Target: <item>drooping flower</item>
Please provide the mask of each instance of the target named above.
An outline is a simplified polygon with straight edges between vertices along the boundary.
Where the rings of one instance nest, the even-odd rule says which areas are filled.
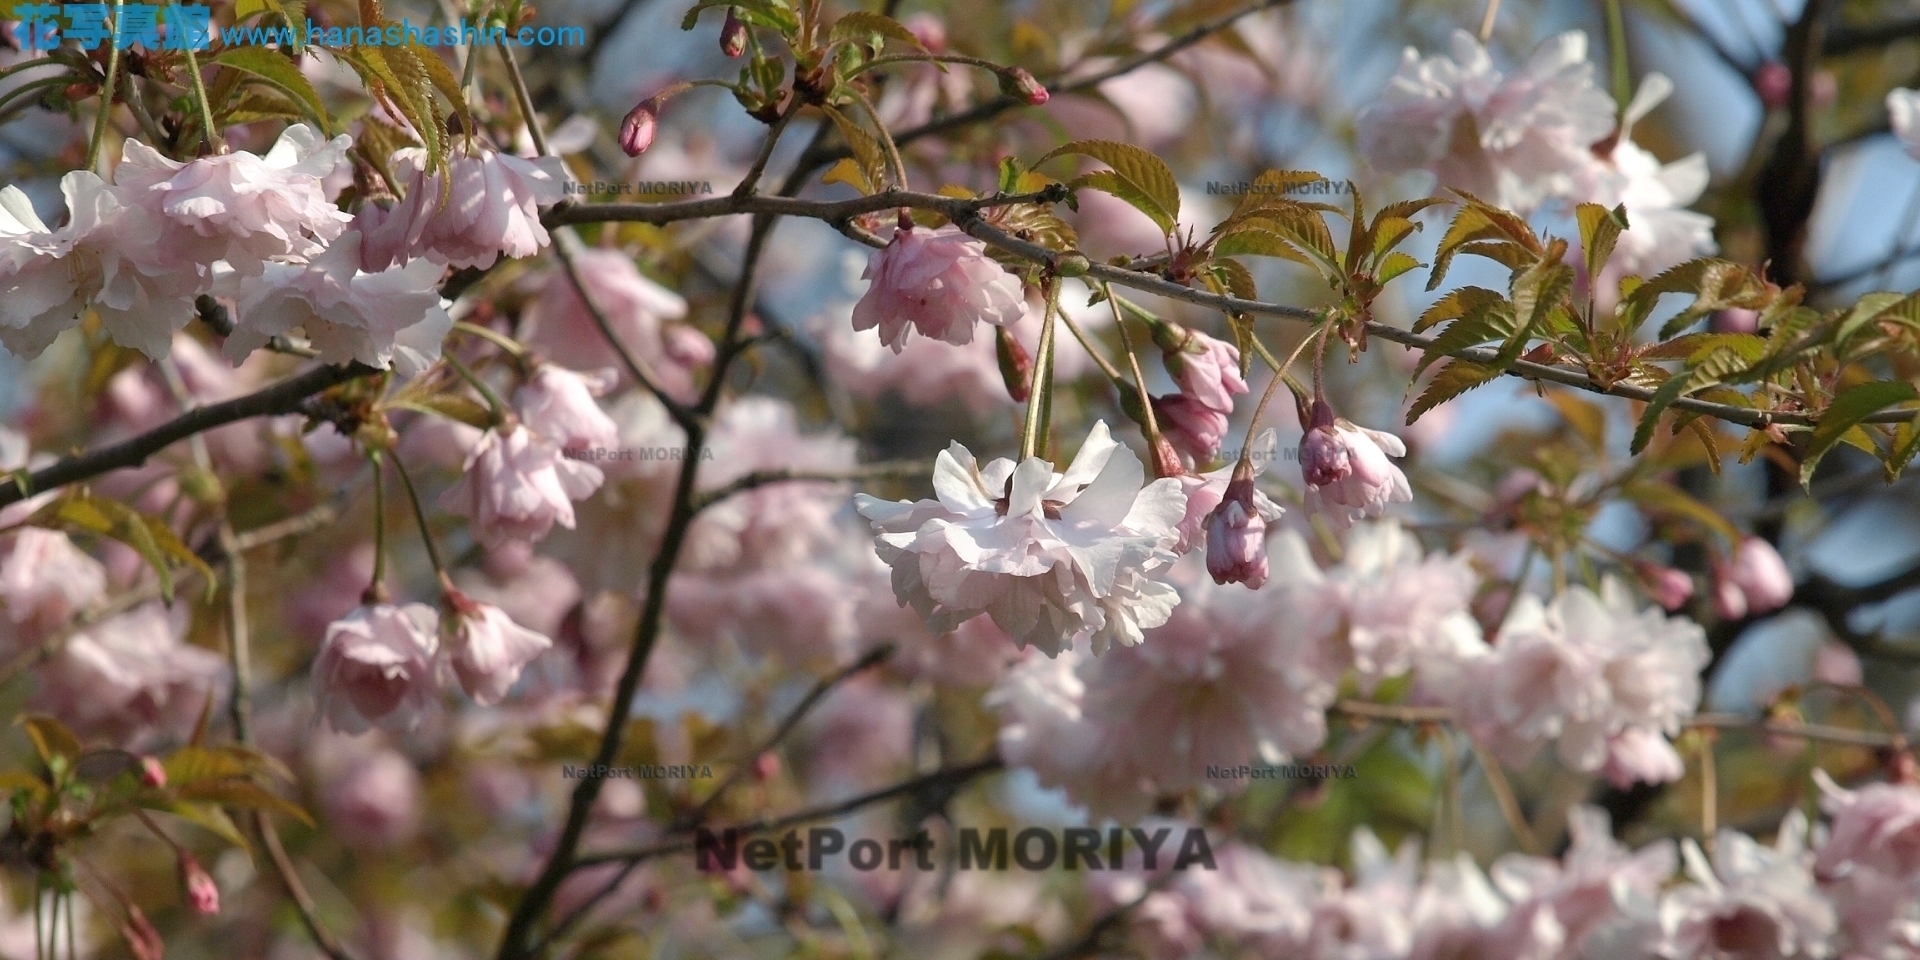
[[[1377,170],[1393,173],[1423,168],[1434,173],[1442,186],[1460,189],[1507,209],[1528,214],[1545,199],[1570,196],[1595,160],[1588,148],[1614,130],[1616,102],[1596,85],[1583,31],[1568,31],[1543,42],[1520,69],[1510,74],[1496,69],[1486,49],[1466,31],[1454,32],[1451,55],[1422,58],[1412,47],[1405,50],[1399,71],[1377,102],[1359,113],[1357,134],[1360,151]]]
[[[384,729],[408,728],[416,723],[440,690],[436,666],[438,614],[428,605],[378,603],[358,608],[329,627],[313,666],[312,677],[319,713],[333,729],[350,734],[363,733],[376,725]]]
[[[1114,639],[1127,646],[1141,641],[1141,630],[1163,623],[1179,597],[1172,588],[1149,578],[1148,573],[1171,562],[1186,501],[1178,480],[1165,478],[1146,484],[1139,458],[1112,439],[1104,422],[1099,422],[1064,474],[1037,457],[1019,463],[999,458],[981,469],[967,449],[956,443],[938,456],[933,482],[939,499],[896,503],[858,494],[857,507],[879,532],[877,551],[892,568],[895,597],[921,614],[936,634],[984,612],[1022,646],[1035,645],[1053,656],[1083,638],[1101,653]]]
[[[1308,509],[1321,514],[1338,527],[1348,527],[1354,520],[1380,516],[1389,502],[1411,502],[1412,490],[1403,472],[1387,458],[1406,456],[1406,446],[1394,435],[1357,426],[1335,416],[1323,400],[1314,401],[1310,422],[1300,445],[1299,453]]]
[[[489,547],[500,547],[513,540],[534,542],[544,538],[555,523],[571,529],[575,521],[572,501],[589,497],[601,484],[605,475],[594,465],[567,457],[559,447],[523,427],[512,426],[488,431],[468,456],[460,481],[442,495],[441,505],[453,513],[471,518],[474,538]]]
[[[1151,404],[1163,435],[1178,452],[1189,458],[1197,465],[1211,462],[1216,458],[1230,426],[1228,411],[1217,410],[1185,392],[1152,397]]]
[[[854,308],[852,320],[855,331],[878,327],[882,341],[898,354],[913,332],[958,346],[972,342],[978,322],[1004,327],[1020,318],[1026,307],[1021,282],[988,257],[983,244],[951,224],[930,230],[918,229],[902,223],[886,246],[873,254],[863,278],[873,282]]]
[[[257,277],[234,276],[224,282],[235,298],[234,327],[222,351],[235,364],[276,337],[300,328],[326,363],[359,362],[382,369],[392,366],[404,374],[419,373],[422,358],[438,358],[440,343],[453,323],[443,308],[438,287],[442,269],[424,258],[374,274],[360,270],[360,233],[348,231],[310,261],[266,263]]]
[[[1240,374],[1240,352],[1233,345],[1198,332],[1182,329],[1183,337],[1162,343],[1164,364],[1184,394],[1216,410],[1231,414],[1234,396],[1249,393],[1249,387]]]
[[[1218,584],[1245,583],[1249,588],[1258,589],[1266,582],[1269,572],[1265,541],[1266,523],[1256,499],[1251,462],[1243,459],[1235,468],[1235,476],[1228,485],[1222,501],[1208,519],[1207,571]]]
[[[550,236],[540,221],[539,208],[565,198],[565,163],[558,157],[526,159],[482,145],[449,156],[444,205],[440,175],[425,172],[426,152],[414,147],[394,153],[395,177],[408,184],[408,196],[389,209],[370,204],[362,209],[361,223],[381,239],[379,243],[362,250],[362,269],[375,273],[418,256],[458,268],[487,268],[499,257],[519,258],[533,255],[548,244]]]
[[[100,736],[137,750],[141,744],[188,736],[211,691],[217,693],[227,678],[225,660],[211,651],[184,643],[185,616],[170,617],[161,603],[154,602],[92,624],[67,640],[57,655],[37,670],[29,707],[55,715],[82,736]]]
[[[489,706],[499,703],[517,680],[526,665],[552,646],[551,639],[516,623],[498,607],[473,600],[457,589],[450,589],[447,594],[448,605],[454,614],[450,659],[453,670],[463,689],[480,705]]]
[[[1715,560],[1712,566],[1713,596],[1717,613],[1725,619],[1737,619],[1769,613],[1786,605],[1794,593],[1794,577],[1776,549],[1768,541],[1748,535],[1735,549],[1731,557],[1725,560]]]
[[[513,403],[523,424],[567,452],[615,447],[618,439],[618,427],[593,399],[610,391],[617,379],[611,368],[584,374],[543,362],[528,381],[516,390]]]

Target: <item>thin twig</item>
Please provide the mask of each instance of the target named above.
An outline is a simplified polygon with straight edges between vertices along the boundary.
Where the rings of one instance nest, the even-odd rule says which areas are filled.
[[[933,461],[882,461],[865,464],[844,471],[809,471],[785,469],[757,470],[744,475],[722,486],[700,494],[695,501],[694,510],[701,511],[736,494],[767,485],[786,482],[846,482],[863,480],[930,476],[934,469]]]

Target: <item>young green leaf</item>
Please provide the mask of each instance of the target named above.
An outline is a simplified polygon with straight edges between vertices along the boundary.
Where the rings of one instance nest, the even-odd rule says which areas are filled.
[[[1816,425],[1801,464],[1800,477],[1803,486],[1809,486],[1818,464],[1837,443],[1869,416],[1884,409],[1920,398],[1920,394],[1911,383],[1904,381],[1874,381],[1856,385],[1841,392],[1820,417]]]

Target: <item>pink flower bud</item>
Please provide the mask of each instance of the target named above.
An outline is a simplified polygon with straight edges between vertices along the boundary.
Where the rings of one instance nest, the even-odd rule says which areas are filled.
[[[127,902],[128,919],[121,927],[121,933],[128,945],[130,953],[138,960],[162,960],[164,953],[164,943],[160,935],[137,906]]]
[[[1863,679],[1862,666],[1856,653],[1843,643],[1827,642],[1816,652],[1811,672],[1813,679],[1820,682],[1845,687],[1861,686]]]
[[[720,36],[720,48],[728,58],[738,58],[744,54],[748,44],[748,29],[738,18],[734,9],[729,7]]]
[[[996,327],[996,354],[1001,375],[1009,396],[1015,403],[1024,403],[1029,398],[1033,371],[1033,358],[1006,327]]]
[[[1270,573],[1265,543],[1266,522],[1255,505],[1253,476],[1250,464],[1243,459],[1238,467],[1222,501],[1208,519],[1207,569],[1217,584],[1243,583],[1256,590],[1265,583]]]
[[[660,108],[658,97],[642,100],[624,119],[619,136],[621,146],[626,155],[638,157],[650,147],[656,135]]]
[[[1049,102],[1050,94],[1028,70],[1018,67],[1011,67],[999,73],[1001,93],[1016,98],[1029,105],[1039,106]]]
[[[752,767],[752,773],[755,779],[762,781],[768,781],[779,775],[782,765],[778,755],[770,751],[760,754],[754,761]]]
[[[140,759],[140,779],[145,786],[156,788],[164,788],[167,782],[167,775],[164,767],[158,759],[150,756],[145,756]]]
[[[179,872],[189,903],[196,912],[209,915],[218,913],[220,908],[220,897],[219,890],[214,880],[197,862],[191,855],[182,850],[179,854]]]
[[[1339,436],[1330,406],[1320,399],[1312,403],[1309,426],[1300,443],[1298,453],[1304,480],[1311,487],[1331,486],[1351,475],[1352,467],[1347,443]]]
[[[1727,619],[1736,619],[1768,613],[1786,605],[1794,593],[1794,579],[1777,551],[1765,540],[1749,536],[1742,541],[1728,560],[1713,562],[1715,606],[1720,616]]]
[[[1740,333],[1751,334],[1757,332],[1759,315],[1757,311],[1740,308],[1731,308],[1713,313],[1709,326],[1715,333]]]
[[[1768,62],[1760,66],[1753,74],[1751,82],[1764,107],[1770,110],[1785,108],[1791,96],[1792,72],[1786,65],[1778,62]]]
[[[1671,612],[1679,610],[1692,598],[1695,589],[1692,578],[1683,571],[1649,562],[1637,566],[1637,571],[1650,596],[1665,609]]]

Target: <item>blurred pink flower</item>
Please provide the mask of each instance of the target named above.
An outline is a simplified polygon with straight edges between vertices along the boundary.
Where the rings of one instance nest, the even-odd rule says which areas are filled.
[[[794,480],[737,492],[702,511],[688,532],[688,567],[698,570],[769,568],[800,563],[842,535],[834,520],[846,503],[847,483]],[[701,490],[716,490],[758,470],[788,470],[831,475],[856,467],[856,442],[836,431],[802,432],[796,408],[786,400],[763,396],[744,396],[728,404],[714,418],[699,478]]]
[[[1658,915],[1659,937],[1655,948],[1662,957],[1820,957],[1829,955],[1837,925],[1834,907],[1817,889],[1804,848],[1807,826],[1804,815],[1794,809],[1783,823],[1772,849],[1735,830],[1723,829],[1716,839],[1711,863],[1691,837],[1683,842],[1683,860],[1690,883],[1667,890],[1660,903]]]
[[[1920,789],[1911,784],[1871,783],[1850,791],[1839,786],[1824,770],[1816,769],[1813,775],[1822,792],[1821,808],[1832,820],[1831,833],[1817,851],[1814,868],[1822,879],[1838,878],[1857,870],[1869,870],[1906,881],[1920,878]]]
[[[1625,790],[1637,783],[1656,784],[1675,782],[1685,775],[1685,763],[1666,738],[1657,730],[1636,726],[1627,728],[1608,739],[1606,759],[1599,772],[1618,789]]]
[[[29,708],[58,716],[83,737],[100,736],[129,749],[187,737],[210,694],[217,694],[226,681],[225,659],[210,650],[184,643],[184,613],[173,616],[157,601],[95,623],[68,639],[58,654],[37,670]]]
[[[1421,57],[1411,46],[1404,51],[1400,69],[1377,102],[1361,111],[1356,124],[1359,151],[1376,169],[1389,173],[1425,168],[1436,175],[1441,186],[1462,189],[1496,205],[1526,214],[1548,198],[1571,196],[1578,180],[1597,162],[1588,148],[1615,129],[1616,102],[1595,84],[1584,32],[1570,31],[1544,41],[1519,70],[1508,75],[1495,67],[1486,49],[1465,30],[1454,31],[1451,56]]]
[[[441,505],[451,513],[470,518],[474,539],[493,548],[512,540],[537,541],[545,537],[555,523],[571,529],[575,521],[572,501],[590,496],[601,484],[605,476],[593,465],[567,457],[563,451],[527,429],[510,427],[488,431],[467,458],[460,481],[441,496]]]
[[[882,342],[898,353],[914,332],[951,344],[963,345],[973,341],[977,322],[1006,326],[1022,316],[1025,300],[1021,282],[986,255],[984,244],[951,225],[929,230],[902,224],[885,247],[873,254],[863,278],[874,281],[853,310],[853,329],[862,330],[878,327]]]
[[[543,362],[528,381],[517,389],[513,398],[514,406],[524,425],[568,452],[616,447],[619,429],[594,399],[610,391],[618,379],[616,372],[608,368],[584,374]]]
[[[1149,578],[1148,573],[1171,562],[1186,501],[1178,481],[1167,477],[1147,484],[1138,457],[1112,439],[1104,422],[1097,423],[1064,475],[1036,456],[1021,463],[998,459],[982,470],[964,447],[956,443],[937,457],[934,484],[939,499],[892,503],[859,493],[855,504],[879,533],[876,549],[893,570],[895,596],[925,617],[931,632],[942,633],[984,611],[1021,646],[1034,645],[1053,656],[1084,637],[1098,654],[1116,639],[1124,646],[1139,643],[1142,630],[1162,624],[1179,597],[1172,588]]]
[[[423,819],[421,778],[414,764],[403,755],[391,749],[370,742],[351,746],[331,743],[315,758],[315,774],[321,785],[320,806],[329,827],[351,848],[364,851],[392,850],[416,837]]]
[[[448,592],[448,602],[454,613],[449,657],[453,670],[464,690],[481,706],[491,706],[503,699],[528,663],[552,646],[551,639],[516,623],[499,607],[475,601],[455,589]]]
[[[617,250],[585,249],[573,254],[582,287],[607,319],[614,336],[658,377],[660,385],[671,395],[685,399],[693,385],[692,368],[674,357],[687,355],[684,346],[676,353],[668,351],[669,324],[687,316],[686,300],[642,274],[630,256]],[[551,270],[522,317],[522,339],[548,359],[572,370],[593,370],[605,367],[613,354],[588,307],[565,270]],[[623,383],[628,382],[625,369],[615,368]],[[700,336],[699,332],[686,328],[689,334]]]
[[[1717,559],[1712,563],[1713,596],[1717,613],[1725,619],[1737,619],[1769,613],[1786,605],[1793,598],[1794,578],[1777,550],[1768,541],[1748,535],[1735,549],[1730,559]]]
[[[319,714],[335,730],[358,735],[377,725],[384,729],[409,728],[418,722],[420,715],[434,703],[440,688],[435,660],[438,649],[438,614],[426,604],[411,603],[401,606],[381,603],[358,608],[330,626],[313,665],[312,680]]]
[[[0,603],[5,606],[7,617],[30,638],[37,638],[70,622],[78,611],[105,598],[106,570],[98,560],[76,547],[65,533],[27,526],[16,532],[11,549],[0,563]]]

